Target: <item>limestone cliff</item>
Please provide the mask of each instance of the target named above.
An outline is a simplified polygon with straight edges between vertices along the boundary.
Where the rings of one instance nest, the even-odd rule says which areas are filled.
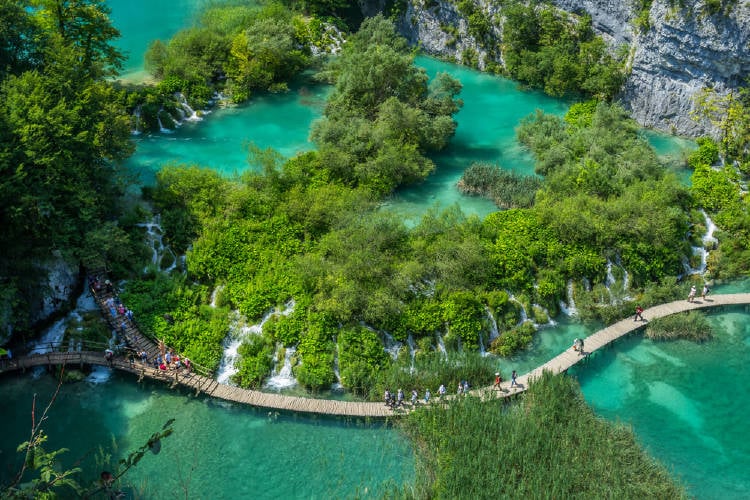
[[[639,17],[644,19],[634,1],[598,0],[555,0],[555,5],[563,10],[579,14],[586,12],[591,16],[595,30],[615,49],[626,43],[630,50],[629,75],[619,98],[638,121],[645,126],[680,134],[692,136],[715,132],[708,123],[696,121],[690,116],[695,106],[694,96],[704,88],[712,87],[722,94],[736,89],[750,73],[750,4],[743,0],[725,0],[723,11],[709,15],[702,0],[689,7],[680,8],[678,0],[654,0],[649,9],[645,29],[636,27],[634,20]],[[494,47],[489,48],[470,34],[469,26],[455,1],[411,0],[397,26],[410,42],[421,47],[427,53],[484,68],[491,63],[502,65],[502,52],[496,49],[502,44],[502,8],[498,2],[477,0],[476,4],[493,23]]]

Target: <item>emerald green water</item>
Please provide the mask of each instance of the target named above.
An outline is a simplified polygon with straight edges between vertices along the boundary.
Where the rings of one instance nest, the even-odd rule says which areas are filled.
[[[397,483],[409,482],[414,470],[413,453],[397,430],[333,420],[283,416],[269,420],[267,413],[178,395],[157,386],[137,384],[116,374],[109,382],[96,386],[81,384],[66,386],[50,422],[51,447],[72,446],[71,458],[115,435],[124,451],[138,446],[168,418],[176,417],[175,435],[166,440],[161,456],[147,457],[129,478],[152,495],[160,497],[181,493],[184,478],[195,462],[189,485],[191,497],[315,498],[346,497],[366,492],[378,494],[390,478]],[[741,434],[750,405],[748,370],[743,366],[750,348],[747,312],[728,312],[710,317],[718,335],[714,341],[700,346],[681,342],[657,344],[634,337],[622,341],[576,371],[586,398],[601,416],[631,424],[642,443],[689,484],[691,494],[701,498],[743,498],[749,496],[750,450]],[[457,115],[458,129],[450,148],[435,157],[437,171],[422,184],[399,191],[385,205],[411,222],[430,207],[458,203],[465,213],[483,215],[496,210],[489,201],[460,195],[454,187],[464,168],[474,161],[488,161],[529,175],[533,170],[532,160],[514,139],[518,120],[537,109],[562,115],[569,104],[534,92],[520,92],[512,82],[420,56],[417,61],[431,74],[444,70],[462,80],[464,107]],[[215,110],[199,123],[187,123],[173,133],[137,137],[137,153],[126,164],[148,184],[161,166],[174,161],[209,166],[229,175],[247,169],[245,146],[250,140],[261,147],[272,147],[288,157],[313,146],[307,140],[310,123],[321,114],[326,88],[302,83],[286,94],[260,96],[244,107]],[[137,73],[142,67],[142,52],[153,37],[165,39],[190,22],[202,2],[194,0],[109,0],[115,23],[125,35],[119,46],[132,53],[125,70]],[[0,448],[1,477],[7,477],[8,464],[15,463],[14,447],[28,435],[28,403],[31,392],[48,393],[54,388],[52,378],[5,377],[0,385],[4,409],[1,419],[7,437]],[[522,373],[546,361],[597,328],[562,319],[557,327],[542,329],[531,349],[508,361],[498,361],[505,373],[515,368]],[[646,136],[661,156],[677,158],[693,147],[691,142],[646,132]],[[716,293],[750,289],[747,282],[715,289]]]
[[[203,7],[221,2],[214,0],[105,0],[111,11],[111,19],[123,36],[114,43],[127,58],[122,71],[124,78],[138,79],[143,77],[144,56],[147,49],[152,41],[158,39],[166,42],[179,30],[192,24]]]
[[[143,498],[171,498],[183,496],[184,487],[188,488],[189,498],[306,498],[317,499],[363,497],[376,498],[390,485],[408,483],[414,475],[413,455],[409,445],[399,432],[380,424],[276,414],[178,393],[150,383],[138,384],[128,375],[114,374],[108,382],[96,386],[83,382],[64,386],[53,407],[45,428],[50,438],[46,449],[69,447],[63,462],[68,466],[87,452],[115,441],[120,454],[137,449],[170,418],[174,418],[174,434],[163,441],[159,456],[149,454],[126,476],[126,483]],[[5,376],[0,384],[4,437],[0,446],[0,484],[4,484],[19,464],[15,447],[28,437],[32,394],[38,394],[38,402],[46,404],[57,385],[50,374],[35,380],[28,374],[24,376]],[[88,458],[83,464],[85,478],[96,478],[101,468]]]
[[[629,423],[651,454],[659,459],[687,484],[690,493],[699,498],[747,498],[750,494],[750,442],[747,438],[746,422],[750,409],[750,368],[747,363],[750,353],[750,313],[744,309],[708,316],[716,337],[705,345],[686,341],[656,343],[638,336],[626,338],[594,358],[584,367],[576,371],[586,399],[596,412],[608,419]]]

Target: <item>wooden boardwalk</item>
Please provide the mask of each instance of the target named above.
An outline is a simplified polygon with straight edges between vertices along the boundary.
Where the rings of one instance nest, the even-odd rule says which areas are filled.
[[[101,365],[136,374],[141,378],[160,380],[175,386],[180,386],[224,400],[268,409],[337,416],[385,418],[407,413],[409,407],[394,410],[379,402],[354,402],[296,397],[245,389],[218,383],[215,379],[196,373],[189,373],[185,370],[159,370],[147,364],[118,357],[108,362],[102,352],[81,351],[39,353],[6,361],[0,367],[0,373],[12,370],[23,370],[37,366],[68,365]],[[509,380],[503,383],[502,391],[487,387],[471,390],[470,394],[481,396],[493,395],[497,397],[508,397],[525,391],[531,381],[540,376],[546,370],[556,374],[564,372],[587,356],[627,334],[645,326],[644,322],[636,322],[630,317],[601,330],[585,339],[585,357],[570,349],[528,373],[517,377],[518,386],[511,388]],[[643,316],[650,320],[690,310],[720,306],[750,304],[750,293],[714,295],[705,300],[698,299],[691,303],[683,300],[652,307],[644,311]],[[156,354],[160,349],[134,329],[127,334],[134,348]]]
[[[544,371],[549,371],[555,374],[563,373],[592,353],[608,345],[618,339],[634,331],[647,325],[649,321],[674,314],[692,310],[731,305],[745,305],[750,304],[750,293],[739,293],[735,294],[725,294],[711,295],[704,300],[699,297],[692,302],[685,300],[680,300],[655,306],[644,310],[643,315],[646,321],[633,321],[634,315],[622,320],[596,332],[585,339],[584,346],[584,356],[570,348],[544,364],[525,374],[517,377],[517,387],[510,388],[510,380],[502,384],[502,391],[494,391],[499,397],[507,397],[526,390],[530,382],[540,377]],[[478,393],[487,394],[488,391],[492,391],[492,387],[478,389]]]

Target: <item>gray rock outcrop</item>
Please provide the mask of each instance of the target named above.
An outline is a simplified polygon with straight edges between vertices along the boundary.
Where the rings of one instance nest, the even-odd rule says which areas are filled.
[[[736,90],[750,73],[750,3],[743,0],[724,1],[732,7],[708,16],[704,2],[700,1],[688,8],[680,8],[677,1],[654,0],[649,11],[649,28],[642,32],[633,24],[639,13],[637,3],[612,0],[552,0],[561,9],[578,14],[589,13],[594,29],[616,50],[625,43],[629,48],[629,75],[619,98],[641,125],[678,134],[692,136],[718,133],[709,122],[695,118],[695,96],[706,88],[713,88],[720,95]],[[406,12],[398,24],[399,31],[413,44],[418,45],[428,54],[461,62],[467,53],[477,54],[476,64],[482,70],[491,62],[502,65],[500,50],[489,56],[485,47],[470,35],[467,23],[453,1],[410,0]],[[476,3],[493,23],[493,34],[499,47],[502,37],[502,9],[494,2],[480,0]]]

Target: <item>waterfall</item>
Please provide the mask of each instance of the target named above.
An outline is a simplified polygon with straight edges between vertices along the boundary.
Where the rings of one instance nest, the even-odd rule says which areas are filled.
[[[446,357],[447,359],[447,353],[445,345],[442,337],[439,332],[436,332],[436,339],[438,352],[442,353],[445,359]]]
[[[343,390],[343,385],[341,379],[339,365],[339,347],[338,343],[336,339],[334,339],[335,343],[335,347],[333,369],[336,380],[332,385],[331,389],[335,391]]]
[[[169,246],[164,245],[162,229],[160,225],[160,215],[156,215],[150,222],[136,224],[137,227],[142,227],[146,229],[146,240],[152,251],[152,264],[156,266],[161,270],[169,273],[177,267],[179,260]],[[167,267],[163,267],[163,259],[168,254],[171,258],[171,262]]]
[[[278,390],[290,388],[295,386],[297,382],[292,373],[292,359],[296,351],[296,347],[288,347],[285,352],[283,365],[277,372],[275,366],[274,370],[275,374],[268,379],[263,387],[270,389]],[[281,346],[279,343],[274,358],[276,359]]]
[[[217,285],[212,292],[210,298],[210,307],[215,308],[217,307],[217,299],[220,292],[224,289],[224,285]]]
[[[686,274],[705,274],[707,267],[707,260],[709,253],[709,247],[712,251],[714,249],[718,241],[713,235],[717,227],[704,210],[699,211],[704,217],[706,225],[706,231],[701,240],[701,246],[692,246],[692,255],[700,257],[700,265],[696,268],[692,267],[687,259],[683,259],[683,267],[685,268]]]
[[[130,134],[134,135],[141,135],[141,114],[142,110],[140,105],[134,109],[133,113],[134,123],[134,127]]]
[[[495,338],[499,337],[499,331],[496,320],[489,307],[485,305],[485,310],[487,314],[489,321],[490,330],[489,341],[492,342]]]
[[[86,378],[85,381],[90,384],[96,385],[105,383],[110,379],[113,371],[111,368],[104,366],[94,365],[91,372]]]
[[[160,108],[156,115],[157,120],[159,127],[159,131],[162,133],[172,134],[173,130],[164,127],[162,122],[160,116],[162,112],[167,112],[162,108]]]
[[[395,340],[390,334],[386,332],[382,332],[383,338],[384,348],[387,353],[391,356],[394,361],[397,360],[400,351],[403,343]]]
[[[285,304],[284,309],[280,310],[274,308],[270,310],[264,315],[259,323],[248,326],[246,326],[241,314],[237,311],[232,311],[230,322],[229,331],[223,342],[223,353],[219,368],[215,377],[219,383],[230,383],[232,376],[238,371],[235,365],[239,358],[238,350],[243,340],[247,338],[251,335],[262,335],[263,326],[273,315],[288,315],[293,312],[295,303],[293,299]],[[294,348],[289,348],[287,352],[291,349],[294,354]],[[291,364],[289,368],[291,373]]]
[[[573,317],[579,315],[574,301],[574,294],[573,281],[569,280],[567,287],[567,296],[568,302],[567,304],[561,300],[559,303],[561,311],[568,317]]]
[[[413,374],[415,370],[415,356],[416,352],[414,340],[411,332],[407,338],[407,343],[409,347],[410,353],[410,373]]]
[[[528,321],[528,317],[527,312],[523,303],[522,303],[511,294],[509,294],[509,300],[516,303],[520,306],[520,320],[518,324],[519,326],[527,321]]]
[[[181,114],[183,118],[182,119],[186,121],[190,121],[194,122],[203,120],[202,118],[187,102],[186,97],[180,92],[176,92],[175,97],[181,107],[177,109]]]
[[[487,354],[486,352],[483,337],[481,329],[479,332],[479,345],[480,355],[482,356],[486,356]]]
[[[42,354],[50,352],[54,349],[61,348],[68,318],[64,318],[55,322],[52,326],[47,329],[39,340],[31,344],[30,354]]]

